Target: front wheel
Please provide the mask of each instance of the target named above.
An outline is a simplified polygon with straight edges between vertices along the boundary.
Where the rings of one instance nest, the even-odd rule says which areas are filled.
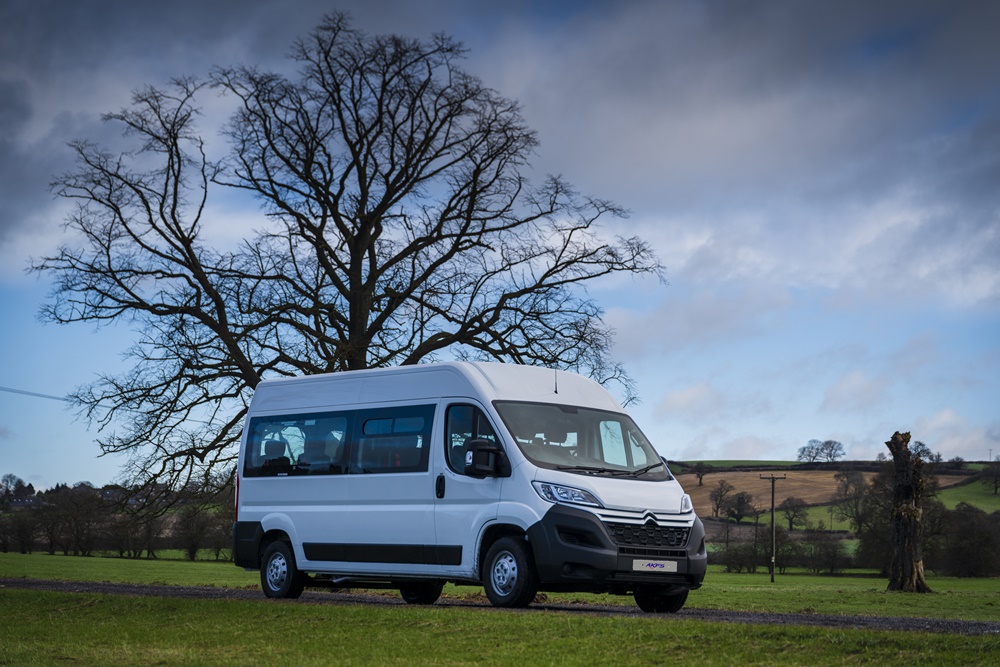
[[[511,537],[505,537],[500,539],[491,546],[486,555],[483,577],[485,592],[492,605],[499,607],[526,607],[533,601],[538,587],[538,583],[529,549],[523,539]]]
[[[296,598],[300,597],[304,589],[306,581],[306,575],[297,570],[292,546],[284,541],[276,541],[268,545],[263,554],[260,572],[262,589],[267,597],[274,598]]]
[[[420,605],[430,605],[435,603],[439,598],[443,589],[443,582],[437,581],[431,581],[429,582],[417,582],[400,585],[399,590],[403,599],[407,604]]]
[[[688,596],[688,591],[684,590],[678,593],[672,593],[668,594],[659,589],[653,588],[651,589],[639,589],[634,592],[634,599],[641,610],[648,613],[677,613],[684,605]]]

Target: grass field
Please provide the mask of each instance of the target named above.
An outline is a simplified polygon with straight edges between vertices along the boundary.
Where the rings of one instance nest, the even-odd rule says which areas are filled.
[[[259,585],[259,575],[255,572],[247,572],[229,562],[168,560],[164,559],[129,559],[94,557],[78,557],[57,555],[0,553],[0,576],[75,581],[90,581],[120,583],[129,583],[242,588]]]
[[[1000,496],[994,496],[989,488],[977,481],[962,484],[949,486],[939,490],[936,497],[943,502],[947,509],[953,509],[961,502],[966,502],[989,513],[1000,511]],[[807,508],[810,523],[815,526],[820,519],[828,529],[839,530],[850,530],[850,525],[846,520],[838,518],[836,510],[834,509],[831,523],[830,505],[824,505]],[[765,512],[761,518],[761,522],[770,522],[770,512]],[[779,523],[784,518],[779,511],[777,516]],[[951,478],[947,477],[945,481],[952,482]]]
[[[989,513],[1000,510],[1000,495],[993,495],[992,490],[977,480],[970,483],[943,489],[938,492],[937,496],[945,505],[949,509],[953,509],[961,502],[969,503]]]
[[[686,621],[676,617],[600,617],[551,612],[537,613],[499,612],[476,608],[336,606],[297,604],[293,602],[143,598],[0,590],[0,664],[33,665],[69,664],[80,665],[250,665],[254,664],[337,665],[642,665],[687,663],[697,665],[831,665],[854,664],[901,665],[987,665],[1000,649],[998,638],[826,629],[801,626],[763,626]]]
[[[920,596],[885,593],[886,580],[872,577],[822,577],[799,572],[778,576],[772,585],[767,574],[734,574],[722,572],[721,566],[711,566],[704,586],[689,596],[687,606],[694,608],[806,613],[855,614],[975,620],[1000,620],[1000,579],[967,579],[932,577],[929,581],[936,594]],[[225,563],[205,562],[126,560],[115,558],[86,558],[42,555],[0,554],[0,576],[61,580],[245,588],[258,586],[258,574]],[[633,605],[631,597],[578,594],[547,594],[552,601]],[[482,588],[447,586],[445,597],[482,599]]]
[[[527,665],[644,665],[687,662],[699,665],[824,665],[863,664],[894,665],[989,665],[1000,651],[1000,636],[971,637],[845,629],[710,623],[669,616],[601,617],[554,612],[524,613],[477,608],[343,605],[332,606],[269,600],[203,600],[53,593],[0,588],[0,664],[22,665],[189,664],[224,665],[271,664],[310,665],[344,664]],[[935,595],[885,594],[885,580],[868,577],[819,577],[800,574],[779,576],[772,585],[767,575],[725,575],[713,566],[703,588],[692,593],[687,606],[695,608],[982,620],[1000,619],[1000,580],[930,579]],[[257,576],[226,563],[0,554],[0,576],[179,585],[256,586]],[[632,603],[627,597],[550,594],[550,600]],[[446,597],[482,596],[480,589],[447,587]]]

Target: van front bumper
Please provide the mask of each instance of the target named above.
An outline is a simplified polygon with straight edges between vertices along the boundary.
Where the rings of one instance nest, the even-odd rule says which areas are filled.
[[[528,530],[528,540],[531,545],[542,590],[555,591],[564,590],[624,593],[651,586],[675,587],[693,589],[701,587],[707,567],[703,524],[696,516],[692,523],[678,520],[677,525],[649,524],[608,524],[589,511],[558,504],[552,506],[541,520]],[[664,540],[646,538],[650,535],[655,537],[685,535],[683,543],[664,545]]]

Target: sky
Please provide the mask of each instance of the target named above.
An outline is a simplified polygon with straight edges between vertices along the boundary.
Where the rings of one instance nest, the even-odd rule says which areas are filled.
[[[36,316],[52,287],[46,276],[26,273],[28,263],[74,241],[62,228],[69,207],[48,190],[53,177],[74,167],[67,142],[82,138],[115,148],[121,142],[118,130],[101,122],[101,114],[127,107],[132,91],[182,75],[205,76],[213,66],[242,64],[287,70],[289,47],[334,9],[349,12],[355,27],[371,34],[395,33],[420,38],[447,32],[470,49],[463,67],[505,96],[517,99],[539,139],[532,175],[560,174],[583,192],[614,201],[630,211],[630,218],[607,226],[608,233],[641,236],[652,244],[666,268],[666,283],[620,275],[589,288],[616,333],[616,354],[636,381],[641,401],[628,409],[662,454],[676,460],[791,459],[810,439],[841,441],[850,459],[874,459],[895,430],[907,431],[947,459],[983,460],[1000,454],[1000,45],[1000,2],[749,2],[388,0],[128,3],[104,1],[5,0],[0,6],[0,455],[0,474],[13,473],[43,489],[61,482],[109,483],[118,476],[122,460],[98,455],[97,430],[57,400],[80,386],[128,368],[124,354],[134,337],[126,323],[104,328],[42,324]],[[228,198],[215,205],[211,236],[230,239],[235,225],[259,215],[253,204]],[[200,123],[210,151],[223,152],[227,100],[209,98]]]

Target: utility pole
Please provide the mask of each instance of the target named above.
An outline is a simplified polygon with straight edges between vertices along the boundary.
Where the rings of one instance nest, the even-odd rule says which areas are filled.
[[[772,551],[769,570],[770,570],[770,580],[773,584],[775,580],[776,556],[776,544],[775,521],[775,482],[780,479],[786,479],[785,475],[778,477],[773,474],[768,477],[760,475],[760,479],[770,480],[771,484],[771,523]]]

